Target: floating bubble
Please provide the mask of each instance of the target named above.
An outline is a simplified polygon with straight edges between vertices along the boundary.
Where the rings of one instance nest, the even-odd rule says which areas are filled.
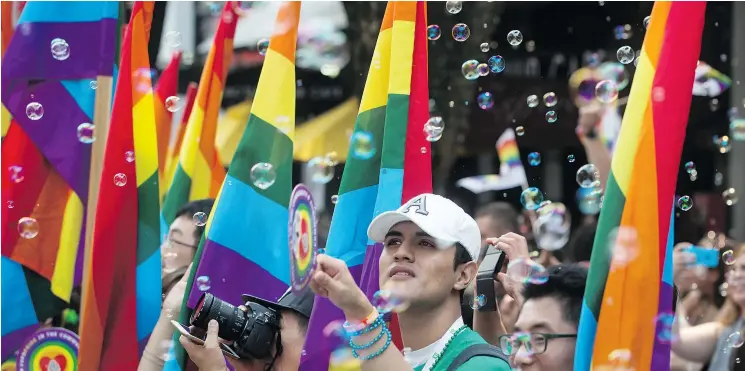
[[[478,96],[477,101],[478,104],[481,109],[486,110],[491,108],[494,106],[494,102],[492,94],[488,92],[483,92]]]
[[[14,201],[10,200],[6,202],[7,208],[11,209],[14,208]]]
[[[635,228],[627,226],[621,226],[612,230],[611,231],[608,236],[608,245],[611,249],[612,265],[616,267],[621,267],[626,265],[635,259],[639,253],[639,244],[637,232]]]
[[[485,53],[490,51],[490,47],[489,43],[481,43],[480,46],[480,50]]]
[[[167,318],[172,318],[173,316],[173,309],[169,308],[166,308],[165,311],[164,311]]]
[[[196,281],[199,290],[202,291],[206,291],[210,289],[211,287],[211,281],[209,277],[207,276],[199,276]]]
[[[577,171],[576,178],[577,183],[583,188],[592,188],[596,187],[600,185],[600,175],[598,170],[596,166],[592,164],[584,165]]]
[[[533,223],[533,232],[536,237],[536,242],[541,249],[549,251],[555,251],[564,247],[569,240],[571,223],[570,213],[568,212],[566,207],[563,203],[557,202],[544,201],[540,207],[536,210],[536,219]]]
[[[490,70],[489,69],[488,65],[485,63],[479,63],[477,67],[477,69],[479,76],[483,77],[488,75]]]
[[[425,139],[430,142],[438,141],[442,137],[444,129],[444,120],[439,116],[433,116],[425,123],[424,128]]]
[[[515,130],[517,136],[523,136],[525,132],[525,130],[523,126],[517,126]]]
[[[508,43],[513,46],[516,46],[522,43],[523,39],[523,37],[522,33],[518,30],[513,30],[508,33],[507,38]]]
[[[718,148],[719,152],[723,154],[728,153],[731,149],[731,144],[727,135],[724,135],[720,137],[715,135],[713,138],[714,145]]]
[[[379,313],[388,313],[392,311],[399,312],[404,310],[407,306],[405,300],[399,295],[395,294],[389,290],[379,290],[374,294],[372,302],[373,306],[377,309]]]
[[[98,86],[98,85],[97,81],[93,80],[91,81],[90,81],[89,85],[91,89],[96,90]]]
[[[199,212],[193,213],[193,217],[192,219],[194,223],[196,226],[201,227],[206,225],[208,219],[208,215],[204,212]]]
[[[724,201],[727,206],[731,206],[737,203],[738,201],[738,197],[735,189],[733,188],[729,188],[725,190],[724,190],[722,194],[722,197]]]
[[[541,157],[540,153],[536,152],[532,152],[528,154],[528,163],[532,166],[538,166],[541,162]]]
[[[530,187],[522,191],[520,198],[521,203],[525,209],[530,210],[536,210],[544,200],[544,197],[542,193],[538,188],[534,187]]]
[[[180,107],[179,102],[180,104],[180,98],[176,96],[171,96],[165,99],[165,108],[170,112],[176,112]]]
[[[91,144],[96,140],[95,133],[95,125],[88,123],[81,123],[77,128],[77,135],[79,142],[86,144]]]
[[[355,131],[352,135],[350,141],[351,141],[350,145],[353,150],[353,157],[364,160],[372,158],[376,152],[376,147],[373,135],[371,133],[364,131]]]
[[[334,176],[334,165],[332,160],[327,157],[323,156],[318,156],[313,158],[307,163],[306,167],[311,178],[312,182],[319,184],[326,184],[332,180]]]
[[[650,23],[651,17],[652,16],[646,16],[643,20],[643,25],[645,29],[648,29]]]
[[[533,108],[537,107],[539,104],[539,100],[537,96],[538,95],[530,95],[526,98],[526,102],[528,106],[528,107]]]
[[[274,168],[272,164],[264,162],[260,162],[252,166],[250,173],[250,178],[253,184],[258,188],[262,190],[266,190],[268,188],[273,185],[276,180],[276,173]]]
[[[60,38],[56,38],[51,41],[51,52],[54,59],[61,61],[68,59],[70,55],[70,48],[66,40]]]
[[[427,28],[427,38],[432,41],[437,40],[441,37],[441,30],[439,26],[437,25],[429,25]]]
[[[629,81],[629,75],[626,71],[625,66],[619,63],[611,62],[607,62],[600,65],[598,69],[599,74],[602,80],[609,80],[613,82],[616,86],[616,90],[619,92],[623,90],[628,85]]]
[[[26,107],[26,114],[29,119],[34,121],[38,120],[42,118],[44,114],[44,109],[42,105],[40,103],[36,102],[30,102]]]
[[[558,118],[558,114],[555,111],[551,110],[552,111],[548,111],[545,115],[546,121],[549,123],[554,123],[556,122]]]
[[[12,165],[8,167],[9,177],[12,182],[17,184],[21,182],[25,179],[25,177],[23,173],[23,167],[16,165]]]
[[[501,73],[505,68],[505,62],[504,58],[500,55],[496,55],[491,57],[487,60],[487,64],[491,72],[496,73]]]
[[[608,360],[615,366],[624,366],[631,362],[632,358],[632,352],[628,349],[617,349],[610,352],[608,356]],[[614,368],[614,370],[618,370],[618,368]],[[627,371],[624,367],[623,371]]]
[[[734,264],[736,260],[734,255],[734,251],[730,249],[731,250],[727,250],[722,253],[722,261],[727,265],[732,265]]]
[[[462,9],[463,5],[461,1],[447,1],[445,5],[446,9],[447,12],[451,14],[458,14]]]
[[[476,310],[477,310],[483,307],[486,303],[486,299],[485,295],[481,294],[477,296],[476,296],[471,304],[471,309]]]
[[[690,174],[696,170],[695,164],[693,161],[689,161],[684,165],[686,172]]]
[[[741,141],[745,141],[745,119],[735,118],[731,120],[729,128],[730,128],[730,132],[734,140]]]
[[[130,150],[125,152],[125,161],[129,163],[131,163],[135,161],[135,156],[134,151],[133,151]]]
[[[595,94],[598,100],[604,104],[608,104],[614,102],[618,97],[618,87],[613,81],[609,80],[603,80],[598,82],[595,88]]]
[[[596,188],[579,188],[577,191],[577,200],[580,211],[583,215],[595,215],[599,213],[602,205],[603,197],[603,190]]]
[[[466,60],[462,65],[462,73],[464,77],[468,80],[473,80],[477,79],[480,75],[478,69],[479,62],[475,60]]]
[[[633,62],[635,58],[635,53],[633,49],[629,46],[623,46],[617,50],[617,57],[619,62],[623,64],[628,64]]]
[[[508,277],[518,282],[534,284],[543,284],[547,282],[548,278],[548,272],[544,267],[528,258],[519,258],[509,262],[506,273]]]
[[[123,187],[127,182],[127,177],[125,174],[121,173],[118,173],[114,175],[113,180],[115,185],[121,187]]]
[[[687,211],[691,209],[693,205],[693,202],[690,196],[685,195],[683,196],[682,196],[678,199],[677,204],[678,208],[684,211]]]
[[[555,93],[553,92],[549,92],[545,94],[544,93],[543,99],[544,105],[547,107],[554,107],[558,103],[558,99]]]
[[[333,195],[332,194],[331,199],[332,204],[337,204],[338,202],[339,196],[337,195]]]
[[[182,41],[182,37],[180,32],[175,31],[171,31],[165,34],[166,41],[166,45],[167,45],[172,48],[175,48],[181,45]]]
[[[567,156],[567,160],[569,163],[573,163],[575,160],[575,156],[572,154],[571,154]]]
[[[261,38],[257,43],[257,49],[258,53],[262,56],[265,56],[267,53],[269,48],[269,44],[270,40],[265,38]]]
[[[633,34],[632,30],[630,25],[626,24],[627,25],[619,25],[614,28],[614,36],[616,40],[626,40],[630,38]]]
[[[462,42],[466,41],[470,36],[470,29],[467,24],[461,23],[457,23],[459,24],[454,25],[452,29],[452,35],[455,41]]]
[[[739,331],[735,331],[728,336],[726,340],[726,344],[728,347],[735,348],[740,348],[745,342],[745,336]]]
[[[39,231],[39,226],[37,220],[33,218],[29,217],[23,217],[19,219],[17,226],[20,237],[27,239],[33,239],[38,235]]]

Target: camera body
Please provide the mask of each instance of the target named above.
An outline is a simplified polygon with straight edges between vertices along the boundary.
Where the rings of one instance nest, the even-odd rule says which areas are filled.
[[[476,286],[477,296],[483,295],[486,299],[484,305],[477,309],[480,311],[497,311],[497,305],[494,284],[498,272],[500,272],[505,265],[506,255],[500,250],[491,245],[487,246],[487,252],[478,269]]]
[[[231,342],[227,347],[239,358],[264,359],[271,356],[271,350],[274,345],[277,349],[276,357],[281,353],[281,347],[279,343],[280,320],[279,313],[275,310],[254,302],[248,301],[243,305],[247,308],[245,312],[229,303],[222,300],[209,293],[205,293],[200,298],[190,320],[191,325],[206,331],[208,323],[213,319],[217,321],[219,325],[218,337]]]

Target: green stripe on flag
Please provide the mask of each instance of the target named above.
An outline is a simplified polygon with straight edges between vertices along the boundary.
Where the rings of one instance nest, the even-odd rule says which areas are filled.
[[[375,155],[368,159],[357,158],[354,154],[354,149],[350,147],[346,162],[344,166],[344,176],[342,176],[339,192],[340,195],[360,189],[378,184],[379,179],[380,163],[386,114],[386,105],[365,111],[358,114],[355,126],[355,132],[366,131],[374,137]]]
[[[384,137],[384,142],[387,145],[382,148],[385,152],[381,159],[381,168],[394,169],[403,169],[404,165],[408,116],[409,106],[409,95],[393,94],[389,94],[386,112],[386,121]]]
[[[138,219],[137,266],[159,251],[161,241],[160,220],[158,212],[159,198],[158,172],[152,174],[149,178],[138,187],[137,194],[139,207],[138,214]]]
[[[162,210],[163,217],[166,223],[169,225],[175,220],[177,211],[189,201],[192,180],[184,170],[180,162],[178,162],[171,185],[165,197]]]

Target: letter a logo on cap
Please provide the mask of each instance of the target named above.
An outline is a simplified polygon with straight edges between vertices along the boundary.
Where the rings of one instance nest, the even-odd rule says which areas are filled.
[[[425,216],[429,214],[426,207],[426,196],[421,196],[411,200],[410,202],[406,204],[405,208],[403,210],[404,213],[409,213],[412,208],[416,208],[415,212]]]

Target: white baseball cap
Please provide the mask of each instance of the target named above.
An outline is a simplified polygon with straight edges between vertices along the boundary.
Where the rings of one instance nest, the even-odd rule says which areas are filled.
[[[406,221],[413,222],[427,234],[448,246],[459,243],[465,247],[475,262],[479,254],[481,241],[480,230],[475,220],[460,207],[450,200],[441,196],[433,194],[421,194],[410,200],[396,210],[382,213],[371,222],[368,229],[368,237],[375,242],[384,242],[386,235],[394,225]]]

